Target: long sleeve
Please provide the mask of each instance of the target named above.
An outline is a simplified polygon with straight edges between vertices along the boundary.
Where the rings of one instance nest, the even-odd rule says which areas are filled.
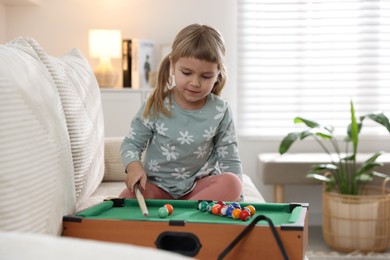
[[[141,117],[145,107],[145,104],[143,104],[133,119],[131,123],[130,129],[128,133],[124,138],[123,142],[120,149],[121,157],[123,164],[126,168],[128,164],[134,161],[141,161],[142,154],[146,147],[149,141],[152,136],[151,123],[147,120],[145,120]]]
[[[242,166],[239,154],[236,133],[231,110],[229,106],[227,106],[222,120],[219,125],[217,132],[214,138],[215,147],[214,147],[218,162],[220,168],[222,172],[231,172],[237,174],[242,181]]]

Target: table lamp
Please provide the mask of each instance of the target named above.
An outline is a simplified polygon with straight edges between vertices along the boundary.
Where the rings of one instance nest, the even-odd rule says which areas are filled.
[[[99,58],[100,60],[99,65],[95,68],[94,73],[96,77],[100,87],[114,87],[118,79],[118,74],[113,67],[111,63],[111,58],[121,58],[121,40],[121,30],[98,30],[94,29],[89,31],[89,46],[90,56],[93,58]]]

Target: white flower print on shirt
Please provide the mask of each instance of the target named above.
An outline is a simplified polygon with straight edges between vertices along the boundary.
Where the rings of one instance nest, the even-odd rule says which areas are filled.
[[[159,166],[157,161],[156,160],[152,160],[148,162],[149,170],[154,171],[152,172],[157,172],[160,168],[160,166]]]
[[[169,130],[167,129],[169,128],[164,128],[164,123],[160,124],[156,123],[156,129],[158,133],[165,136],[165,131]]]
[[[217,129],[216,127],[212,128],[214,127],[210,127],[208,131],[207,129],[203,131],[206,133],[202,136],[206,138],[207,138],[208,142],[209,141],[215,136],[215,133]]]
[[[226,134],[224,138],[223,137],[222,141],[225,142],[231,143],[235,141],[235,133],[234,128],[232,124],[230,124],[225,133]]]
[[[181,137],[177,138],[177,140],[181,142],[179,143],[183,145],[184,143],[189,144],[194,141],[193,139],[193,135],[189,135],[188,131],[185,131],[184,133],[180,131],[179,134],[180,132]]]
[[[206,144],[202,147],[203,146],[199,146],[198,145],[197,150],[193,153],[197,155],[197,158],[203,158],[207,153],[207,151],[209,146],[210,145]]]
[[[161,148],[163,151],[162,155],[166,156],[167,160],[170,161],[172,159],[176,160],[178,155],[180,154],[176,152],[174,152],[175,148],[175,146],[171,146],[168,144],[163,145],[165,146],[161,146]]]
[[[204,166],[197,172],[195,176],[198,178],[201,177],[208,175],[212,170],[213,172],[213,168],[212,167],[208,167],[210,166],[208,162],[206,162]]]
[[[226,146],[221,146],[223,147],[218,147],[217,150],[218,157],[225,158],[225,155],[228,155],[227,148]]]
[[[130,127],[130,129],[126,137],[130,139],[134,140],[134,136],[136,135],[136,132],[134,132],[132,127]]]
[[[214,117],[215,121],[216,120],[223,117],[224,115],[225,110],[226,106],[225,102],[224,105],[222,107],[216,106],[216,109],[219,113],[215,116]]]
[[[186,168],[180,168],[182,169],[175,168],[175,173],[171,173],[172,176],[176,178],[174,179],[183,179],[183,180],[189,177],[190,172],[185,169]]]
[[[230,167],[229,166],[225,166],[223,163],[219,163],[219,167],[222,172],[227,172],[227,171]]]
[[[132,158],[136,157],[137,153],[136,153],[133,151],[127,150],[129,151],[126,151],[125,155],[126,159],[128,157]]]
[[[143,120],[143,124],[149,129],[152,130],[153,126],[153,122],[151,121],[147,118]]]

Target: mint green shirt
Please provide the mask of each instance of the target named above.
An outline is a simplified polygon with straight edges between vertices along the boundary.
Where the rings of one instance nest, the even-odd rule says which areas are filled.
[[[195,186],[196,180],[209,175],[215,175],[224,172],[233,172],[242,180],[242,168],[237,146],[237,142],[231,110],[227,102],[214,94],[210,94],[204,107],[198,110],[185,110],[178,106],[172,97],[171,116],[166,116],[161,113],[158,117],[145,119],[142,115],[145,108],[145,102],[142,106],[131,123],[131,127],[121,146],[121,157],[125,167],[133,161],[140,161],[144,149],[143,165],[149,180],[169,193],[176,199],[192,191]],[[168,97],[165,101],[167,107],[169,103]]]

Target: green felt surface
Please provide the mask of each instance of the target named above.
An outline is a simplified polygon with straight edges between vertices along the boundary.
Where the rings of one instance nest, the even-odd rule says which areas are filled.
[[[144,216],[139,207],[137,200],[133,199],[125,199],[124,207],[113,207],[113,201],[107,201],[80,212],[76,215],[90,219],[107,219],[130,220],[153,221],[160,221],[182,220],[187,222],[202,223],[225,224],[232,224],[245,225],[249,223],[251,219],[259,215],[263,215],[271,219],[275,226],[294,223],[298,221],[302,208],[301,206],[295,207],[290,213],[290,204],[260,203],[250,203],[252,205],[256,208],[256,215],[251,217],[248,221],[235,220],[225,216],[214,215],[209,212],[203,212],[198,209],[198,201],[182,200],[146,200],[146,204],[149,212],[149,216]],[[174,209],[172,214],[165,218],[160,218],[158,215],[158,209],[166,204],[167,203],[172,205]],[[269,225],[264,221],[260,221],[257,225]],[[249,205],[249,203],[241,203],[239,204],[243,207]]]

